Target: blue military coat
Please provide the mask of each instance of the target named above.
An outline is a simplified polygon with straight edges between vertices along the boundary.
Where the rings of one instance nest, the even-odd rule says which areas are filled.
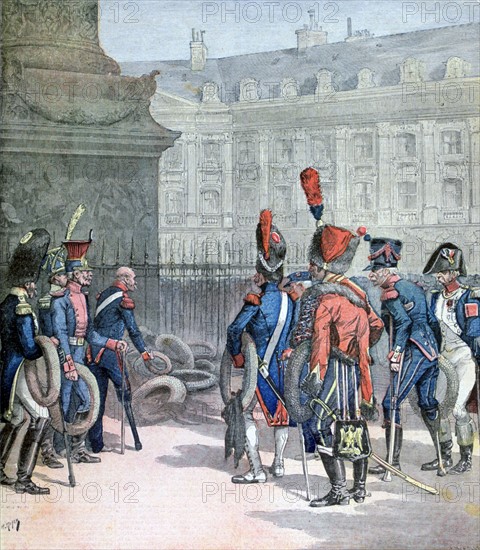
[[[291,330],[294,313],[294,304],[286,292],[281,292],[275,283],[269,282],[262,286],[262,296],[253,295],[256,299],[248,295],[244,305],[234,321],[227,329],[227,349],[233,357],[241,352],[241,335],[244,330],[250,335],[256,344],[257,354],[261,359],[265,358],[271,339],[275,338],[275,344],[268,365],[269,373],[278,389],[283,394],[284,379],[280,357],[283,351],[288,348],[288,337]],[[277,398],[259,372],[257,383],[257,395],[268,425],[289,425],[285,410],[281,411]],[[283,327],[277,324],[282,313]]]
[[[427,305],[426,298],[423,290],[414,283],[396,277],[392,288],[382,296],[382,318],[390,315],[393,321],[393,331],[392,338],[393,342],[392,351],[404,352],[406,347],[413,344],[417,347],[427,359],[432,360],[438,357],[438,337],[434,331],[436,321]],[[389,331],[390,322],[385,318],[385,326]]]
[[[36,321],[32,310],[26,299],[27,295],[23,289],[15,287],[0,305],[0,336],[2,347],[0,357],[0,377],[1,381],[0,404],[1,413],[8,419],[15,389],[14,385],[15,375],[25,359],[33,360],[39,358],[43,353],[34,340],[36,333]]]
[[[473,353],[476,357],[480,357],[480,343],[477,341],[480,336],[480,289],[475,289],[464,287],[466,290],[462,295],[458,301],[456,307],[456,314],[457,322],[461,331],[460,337],[464,340],[471,349]],[[441,291],[435,290],[432,294],[430,305],[430,313],[435,318],[435,312],[438,299]]]
[[[135,320],[134,313],[134,301],[128,296],[127,287],[122,283],[116,281],[113,285],[106,289],[98,295],[96,312],[93,325],[96,333],[108,338],[116,340],[122,340],[124,335],[126,329],[132,341],[137,350],[141,353],[146,352],[146,347],[141,333]],[[95,359],[104,346],[92,342],[92,358]],[[106,356],[113,355],[113,353]]]

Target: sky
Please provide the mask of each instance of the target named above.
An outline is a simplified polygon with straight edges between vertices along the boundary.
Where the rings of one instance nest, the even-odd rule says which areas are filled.
[[[457,24],[480,22],[480,0],[434,1],[375,0],[316,0],[216,1],[194,0],[100,0],[100,41],[106,53],[118,61],[138,61],[188,59],[190,54],[189,45],[193,28],[205,31],[205,42],[208,48],[208,57],[213,58],[296,47],[296,31],[309,21],[308,9],[313,9],[315,22],[328,32],[328,42],[343,41],[347,33],[347,17],[351,17],[353,30],[367,29],[376,36],[380,36]]]

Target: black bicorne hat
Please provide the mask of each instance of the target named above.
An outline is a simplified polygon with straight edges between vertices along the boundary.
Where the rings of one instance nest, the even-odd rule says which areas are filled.
[[[429,259],[423,271],[423,274],[434,274],[443,271],[459,271],[460,276],[466,276],[467,273],[462,250],[459,247],[452,243],[443,243],[435,250]]]

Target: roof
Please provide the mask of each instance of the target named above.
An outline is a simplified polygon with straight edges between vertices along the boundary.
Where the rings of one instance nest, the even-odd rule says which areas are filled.
[[[271,83],[279,83],[285,78],[292,78],[298,81],[301,95],[313,94],[316,86],[316,74],[321,68],[333,72],[333,82],[336,92],[355,89],[358,81],[357,74],[363,67],[373,71],[375,86],[389,86],[400,84],[400,64],[410,56],[425,62],[425,80],[443,80],[447,60],[454,56],[462,58],[471,64],[470,76],[480,76],[480,57],[478,48],[480,40],[480,24],[472,23],[377,37],[373,37],[347,42],[339,42],[312,47],[300,54],[296,48],[235,56],[216,59],[207,59],[204,71],[191,71],[190,60],[128,62],[120,63],[122,74],[137,76],[159,70],[160,74],[157,78],[158,88],[166,92],[194,102],[200,102],[202,86],[207,82],[216,82],[221,88],[221,99],[227,103],[237,101],[239,82],[244,78],[253,78],[260,82],[262,92],[267,95],[273,92],[274,97],[279,95],[279,86],[274,87]]]

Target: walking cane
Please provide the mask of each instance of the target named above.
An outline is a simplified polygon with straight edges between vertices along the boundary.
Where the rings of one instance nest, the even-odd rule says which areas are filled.
[[[76,483],[72,462],[70,442],[68,436],[67,427],[67,423],[65,419],[64,411],[63,406],[63,400],[62,389],[60,389],[59,396],[59,404],[60,414],[62,422],[63,432],[63,436],[65,447],[66,456],[68,471],[68,475],[69,483],[71,487],[75,487]],[[65,354],[61,348],[59,348],[58,353],[61,364],[64,364],[66,360],[65,358]]]
[[[301,423],[298,423],[298,428],[301,448],[302,464],[303,472],[305,480],[306,486],[306,492],[307,500],[311,502],[311,494],[310,490],[309,477],[307,460],[305,448],[305,441],[302,427]]]
[[[390,439],[388,453],[388,463],[393,465],[393,461],[396,426],[396,414],[398,406],[398,400],[400,387],[403,362],[403,355],[402,353],[400,360],[398,373],[391,372],[391,385],[390,383],[391,395],[390,420]],[[391,472],[386,470],[382,479],[386,482],[392,481]],[[393,389],[395,374],[398,376],[395,389]]]
[[[122,386],[121,409],[121,455],[125,454],[125,419],[124,396],[126,387],[125,372],[125,352],[124,351],[120,352],[117,352],[117,357],[121,372],[122,378]]]

